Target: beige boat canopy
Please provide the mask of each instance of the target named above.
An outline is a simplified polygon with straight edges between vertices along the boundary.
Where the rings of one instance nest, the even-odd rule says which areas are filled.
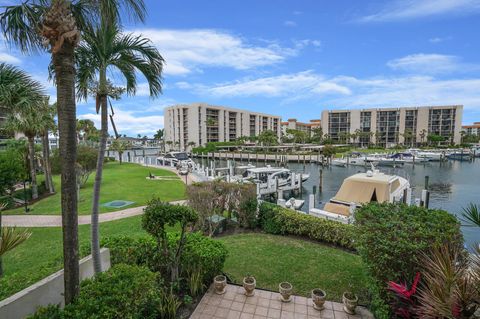
[[[344,180],[341,187],[334,198],[332,200],[344,202],[353,202],[359,204],[373,202],[377,202],[381,203],[389,201],[391,192],[393,192],[400,186],[400,182],[398,178],[392,178],[392,176],[381,174],[375,174],[371,177],[364,173],[360,173],[349,177]]]

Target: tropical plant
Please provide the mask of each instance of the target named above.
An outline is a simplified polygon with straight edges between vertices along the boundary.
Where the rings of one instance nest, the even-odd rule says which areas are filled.
[[[463,208],[463,211],[461,215],[462,217],[461,219],[468,224],[472,226],[480,227],[480,207],[473,203],[470,203],[468,206]]]
[[[83,40],[76,52],[78,73],[77,78],[77,85],[80,98],[86,99],[91,92],[95,95],[97,112],[101,113],[101,129],[99,151],[93,194],[92,212],[91,216],[92,220],[91,226],[92,230],[92,254],[95,272],[101,271],[98,235],[98,222],[100,191],[102,179],[104,157],[108,135],[108,98],[118,99],[121,92],[112,86],[107,78],[107,71],[118,72],[126,79],[126,93],[133,96],[137,90],[136,73],[141,73],[146,79],[149,86],[151,96],[155,97],[161,94],[162,83],[161,76],[163,65],[163,59],[158,51],[148,39],[131,34],[122,34],[120,27],[115,21],[106,21],[102,20],[101,27],[87,28],[83,34]]]
[[[10,251],[27,240],[32,234],[26,230],[19,232],[15,232],[15,228],[5,227],[0,227],[0,277],[2,277],[3,273],[2,256],[9,251]]]
[[[474,255],[470,257],[466,253],[463,248],[457,245],[450,245],[448,242],[441,245],[435,246],[430,251],[423,254],[420,263],[423,269],[422,273],[423,275],[422,284],[418,290],[418,304],[416,312],[418,318],[434,319],[435,318],[471,318],[475,312],[479,307],[479,298],[480,296],[478,288],[480,284],[480,259],[478,248]]]
[[[425,137],[426,139],[427,133],[428,131],[426,129],[422,129],[419,134],[421,141],[422,144],[426,143],[425,142]]]
[[[77,129],[78,141],[82,141],[84,142],[88,141],[91,137],[96,135],[97,130],[95,126],[93,121],[88,119],[77,119]]]
[[[0,196],[12,194],[14,189],[14,185],[20,181],[23,181],[27,175],[27,168],[24,161],[22,151],[15,147],[7,145],[7,149],[1,152],[0,153]]]
[[[164,135],[165,131],[164,129],[160,129],[154,134],[153,138],[156,140],[162,141],[161,142],[161,151],[165,151],[165,142]]]
[[[110,149],[117,152],[119,157],[119,163],[122,164],[122,161],[123,153],[129,148],[130,144],[128,141],[117,139],[116,139],[111,143],[110,148]]]
[[[159,249],[168,265],[168,271],[170,275],[170,283],[176,283],[179,278],[180,270],[180,263],[186,240],[186,235],[187,227],[190,226],[198,220],[198,215],[194,210],[187,206],[173,205],[163,202],[159,199],[152,199],[144,210],[144,214],[142,217],[142,227],[149,233],[156,238]],[[173,227],[179,223],[181,231],[177,243],[173,246],[169,244],[166,227],[169,226]]]
[[[420,271],[416,275],[410,288],[409,289],[406,283],[398,283],[391,281],[388,284],[388,290],[393,293],[394,297],[392,303],[391,301],[391,306],[395,315],[399,317],[408,319],[413,317],[416,309],[416,293],[418,284],[421,276]]]
[[[262,131],[258,136],[258,141],[264,146],[269,146],[278,144],[278,137],[276,133],[274,131],[270,130],[264,130],[266,131]]]

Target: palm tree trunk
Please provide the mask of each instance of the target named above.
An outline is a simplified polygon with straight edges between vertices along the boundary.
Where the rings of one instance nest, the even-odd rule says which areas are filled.
[[[108,113],[107,96],[104,95],[100,97],[101,119],[100,143],[99,147],[93,193],[93,199],[91,219],[91,249],[93,266],[95,273],[101,272],[100,249],[98,221],[99,217],[99,207],[100,191],[102,179],[104,157],[105,153],[108,134]]]
[[[28,136],[29,161],[30,167],[31,187],[32,195],[32,199],[37,199],[38,197],[38,189],[36,175],[35,154],[34,136]]]
[[[44,168],[45,178],[46,183],[49,193],[54,193],[55,191],[51,172],[50,157],[49,141],[48,136],[48,130],[44,130],[42,137],[43,153]]]
[[[58,52],[53,54],[53,63],[55,70],[57,93],[57,104],[59,135],[59,147],[61,162],[61,194],[62,224],[63,240],[65,304],[70,304],[78,296],[79,290],[79,263],[78,230],[77,192],[76,171],[77,149],[76,118],[75,89],[75,78],[74,47],[71,43],[66,41]]]

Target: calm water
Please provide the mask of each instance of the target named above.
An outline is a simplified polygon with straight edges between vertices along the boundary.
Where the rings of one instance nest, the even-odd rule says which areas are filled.
[[[415,165],[406,164],[401,168],[378,167],[383,173],[394,174],[407,178],[410,182],[412,187],[412,198],[419,197],[425,183],[425,176],[429,176],[430,202],[430,207],[443,209],[453,214],[459,214],[466,205],[471,202],[480,204],[480,159],[477,158],[474,162],[462,162],[458,161],[436,162]],[[288,168],[298,173],[302,172],[309,173],[310,177],[303,185],[303,197],[305,203],[301,210],[308,211],[308,195],[312,193],[314,184],[317,186],[317,193],[315,207],[322,208],[327,201],[335,195],[345,178],[359,172],[366,172],[365,168],[356,166],[342,167],[331,166],[323,169],[323,192],[318,195],[319,175],[320,166],[316,164],[289,163]],[[469,246],[480,241],[480,229],[473,227],[462,227],[466,243]],[[225,161],[216,161],[216,167],[226,167]],[[257,166],[265,166],[264,163],[259,162]]]

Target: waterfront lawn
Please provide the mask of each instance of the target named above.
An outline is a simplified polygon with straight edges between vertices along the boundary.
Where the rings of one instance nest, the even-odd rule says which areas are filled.
[[[228,274],[239,284],[247,273],[253,275],[257,282],[257,287],[277,291],[280,282],[285,281],[292,283],[295,295],[310,296],[311,290],[318,287],[326,291],[328,300],[341,302],[342,293],[350,289],[359,295],[361,303],[365,301],[365,294],[366,270],[359,256],[343,250],[295,238],[257,233],[250,233],[221,237],[220,240],[227,246],[229,253],[224,270]]]
[[[1,300],[25,288],[39,280],[63,268],[62,235],[62,231],[60,227],[47,227],[43,228],[29,228],[32,235],[27,241],[6,254],[3,258],[5,275],[0,281],[0,300]],[[141,225],[141,215],[110,222],[100,224],[100,233],[102,237],[127,235],[134,237],[146,234]],[[80,245],[88,243],[90,239],[90,225],[79,225],[79,237]]]
[[[104,164],[103,178],[101,190],[100,205],[100,211],[101,213],[119,210],[145,205],[147,201],[154,197],[158,197],[165,201],[181,200],[185,198],[185,185],[179,178],[174,180],[152,180],[146,179],[150,172],[154,175],[159,176],[169,176],[176,177],[177,175],[171,171],[142,166],[137,164],[112,162]],[[34,215],[57,215],[61,214],[60,190],[60,175],[55,175],[54,182],[57,193],[51,196],[45,198],[31,205],[29,214]],[[91,213],[93,188],[95,173],[92,173],[89,178],[86,184],[80,191],[78,206],[79,215],[87,215]],[[108,208],[101,205],[114,200],[124,200],[134,202],[133,204],[120,208]],[[5,214],[25,214],[23,208],[19,208],[2,212]]]

